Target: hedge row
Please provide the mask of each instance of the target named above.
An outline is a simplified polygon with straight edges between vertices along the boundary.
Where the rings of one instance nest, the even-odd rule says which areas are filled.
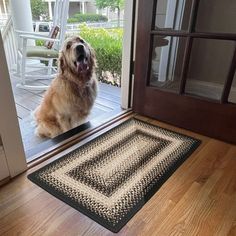
[[[110,83],[117,86],[120,86],[121,74],[122,50],[123,29],[111,29],[107,30],[103,28],[90,28],[85,25],[80,27],[80,36],[84,38],[93,48],[95,50],[97,62],[97,73],[98,79],[104,82]]]
[[[73,15],[72,17],[68,19],[68,23],[74,23],[91,22],[101,22],[108,21],[108,18],[106,16],[95,14],[78,14],[80,13]]]

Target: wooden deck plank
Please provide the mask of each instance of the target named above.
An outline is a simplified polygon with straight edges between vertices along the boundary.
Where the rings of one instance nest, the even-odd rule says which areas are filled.
[[[114,95],[106,94],[105,92],[101,92],[98,96],[98,98],[105,99],[108,101],[109,101],[116,104],[120,105],[121,101],[120,97],[112,96]]]
[[[40,103],[42,99],[43,94],[37,93],[33,93],[29,91],[21,89],[20,91],[14,91],[14,96],[19,96],[25,99],[29,99],[35,102],[36,103],[40,104]]]
[[[101,109],[97,106],[96,107],[96,103],[95,105],[91,111],[90,116],[89,114],[88,120],[91,120],[95,117],[97,117],[103,114],[104,114],[105,111]]]
[[[15,100],[15,104],[16,103],[20,105],[30,111],[34,111],[38,105],[41,103],[37,102],[36,102],[29,97],[29,98],[22,97],[18,95],[16,95],[14,96]]]
[[[99,95],[96,100],[96,103],[107,107],[113,109],[121,106],[120,105],[120,104],[114,102],[100,97]]]
[[[120,90],[120,88],[116,86],[114,86],[107,84],[99,82],[99,84],[98,82],[99,88],[100,90],[105,92],[106,93],[107,93],[121,97]]]
[[[106,112],[108,112],[114,109],[114,108],[109,107],[105,106],[102,104],[100,104],[95,101],[94,106],[95,106],[100,109]]]
[[[31,111],[22,106],[18,104],[16,104],[16,109],[18,118],[23,119],[29,116],[29,115]]]

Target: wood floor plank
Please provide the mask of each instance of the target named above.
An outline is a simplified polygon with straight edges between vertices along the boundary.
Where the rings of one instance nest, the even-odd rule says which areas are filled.
[[[160,222],[154,229],[153,227],[153,232],[149,232],[149,235],[200,235],[196,233],[202,226],[201,224],[205,222],[204,219],[209,213],[211,209],[213,202],[208,199],[209,193],[220,177],[222,173],[216,172],[209,178],[205,185],[195,182],[194,182],[172,210],[165,218],[162,222]],[[194,222],[194,219],[201,220],[201,222]],[[195,223],[193,227],[193,222]]]
[[[53,205],[57,205],[58,204],[58,200],[55,201],[54,199],[49,197],[47,193],[43,192],[41,192],[35,197],[33,199],[22,206],[14,210],[0,220],[0,235],[14,235],[19,229],[19,232],[24,231],[28,230],[27,229],[32,227],[36,222],[39,216],[40,212],[44,212],[44,216],[45,218],[48,213],[48,211],[52,212],[53,208]]]
[[[229,236],[235,236],[236,234],[236,219],[235,219],[233,224],[228,234],[226,235]]]
[[[6,201],[0,205],[0,219],[6,216],[10,213],[14,211],[18,208],[24,205],[28,202],[36,197],[39,193],[43,191],[44,190],[39,189],[35,189],[33,185],[31,188],[26,188],[10,198]]]

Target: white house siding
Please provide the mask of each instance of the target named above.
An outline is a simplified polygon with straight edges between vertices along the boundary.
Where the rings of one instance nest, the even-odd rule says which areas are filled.
[[[87,2],[87,12],[90,13],[96,13],[96,7],[94,3],[92,2]]]
[[[80,4],[82,3],[76,2],[70,2],[69,9],[69,17],[71,17],[75,14],[81,12],[81,8]]]
[[[116,12],[109,10],[106,9],[100,10],[97,11],[95,0],[85,0],[85,13],[95,13],[97,12],[104,15],[108,17],[109,20],[116,20],[117,18],[117,12]],[[71,17],[75,14],[81,12],[82,14],[82,2],[84,1],[76,0],[72,0],[70,1],[69,10],[69,17]],[[53,12],[54,4],[55,0],[45,0],[43,1],[48,2],[50,1],[52,5],[52,10]],[[124,15],[124,11],[122,9],[121,14],[121,20],[122,20]]]

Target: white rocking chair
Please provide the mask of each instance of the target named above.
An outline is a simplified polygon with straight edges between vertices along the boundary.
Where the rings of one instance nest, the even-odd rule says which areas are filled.
[[[48,85],[34,85],[32,82],[36,80],[45,79],[50,79],[54,78],[57,72],[57,68],[53,65],[53,61],[58,58],[60,48],[65,38],[66,27],[68,15],[69,4],[69,0],[56,0],[54,7],[53,23],[50,34],[47,36],[36,33],[15,30],[17,37],[18,41],[17,60],[17,67],[16,72],[14,75],[20,78],[21,81],[17,84],[17,87],[30,90],[46,90],[48,87]],[[41,40],[45,42],[45,46],[32,46],[32,40]],[[40,71],[44,71],[44,74],[40,73]],[[42,60],[45,63],[41,63]],[[58,29],[59,33],[57,35]]]

